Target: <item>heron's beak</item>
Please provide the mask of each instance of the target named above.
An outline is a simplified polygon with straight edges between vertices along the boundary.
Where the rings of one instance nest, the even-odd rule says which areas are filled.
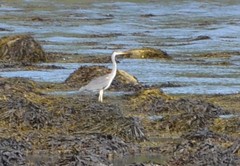
[[[129,52],[125,51],[127,52],[121,51],[117,52],[117,55],[129,55]]]

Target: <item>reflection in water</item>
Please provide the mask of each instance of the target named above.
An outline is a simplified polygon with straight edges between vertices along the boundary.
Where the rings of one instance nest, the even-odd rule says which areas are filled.
[[[113,161],[113,165],[116,166],[122,166],[131,164],[136,163],[136,164],[139,163],[145,163],[154,164],[152,163],[159,164],[163,164],[167,159],[166,160],[165,156],[162,156],[158,154],[154,154],[148,153],[149,154],[144,154],[132,156],[127,156],[118,160],[118,159]]]

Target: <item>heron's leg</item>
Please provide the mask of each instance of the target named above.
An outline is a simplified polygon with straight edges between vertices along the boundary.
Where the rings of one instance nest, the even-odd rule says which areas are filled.
[[[98,100],[101,102],[103,102],[103,90],[102,88],[99,92],[99,96]]]

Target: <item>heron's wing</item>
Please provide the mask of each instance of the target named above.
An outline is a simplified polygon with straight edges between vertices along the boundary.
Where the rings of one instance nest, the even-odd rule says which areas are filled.
[[[94,79],[87,84],[87,85],[80,88],[80,91],[85,91],[83,90],[90,91],[94,91],[102,89],[106,87],[109,83],[110,80],[111,82],[110,77],[110,76],[108,73],[107,75],[101,76]]]

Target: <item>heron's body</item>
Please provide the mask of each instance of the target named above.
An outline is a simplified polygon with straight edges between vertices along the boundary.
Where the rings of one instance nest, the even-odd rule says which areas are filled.
[[[101,102],[103,102],[103,94],[104,90],[108,89],[110,86],[112,82],[116,75],[117,70],[117,66],[116,61],[115,59],[116,55],[124,54],[124,52],[113,52],[112,57],[111,55],[112,64],[113,62],[113,67],[111,73],[104,75],[94,79],[88,84],[85,86],[80,88],[80,91],[99,91],[99,96],[98,100]]]

